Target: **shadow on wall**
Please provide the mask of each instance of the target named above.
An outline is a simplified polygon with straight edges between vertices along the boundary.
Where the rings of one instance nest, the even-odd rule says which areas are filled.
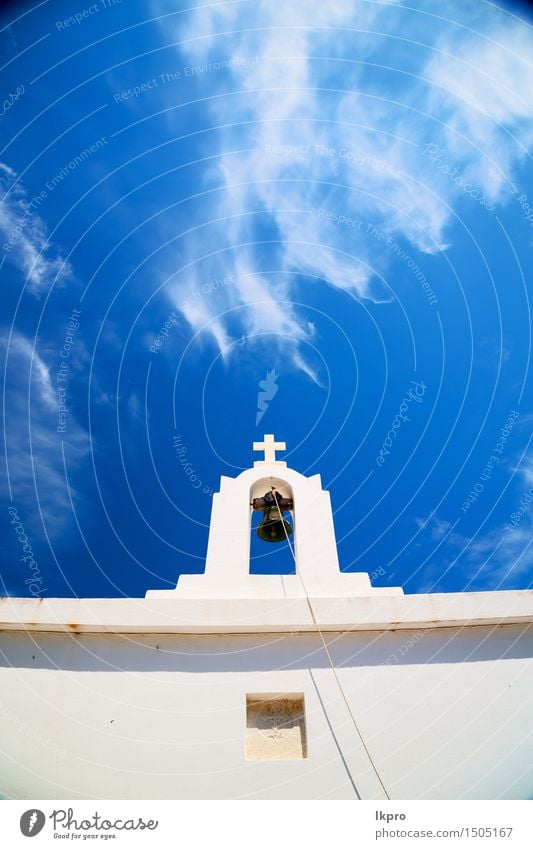
[[[267,634],[260,638],[256,635],[212,636],[112,634],[107,635],[6,631],[0,634],[0,667],[15,668],[105,672],[130,671],[161,671],[193,673],[220,672],[246,672],[330,667],[319,635],[301,634],[285,635]],[[508,625],[458,628],[403,630],[376,632],[328,633],[324,636],[336,667],[360,667],[450,664],[533,658],[533,625]]]

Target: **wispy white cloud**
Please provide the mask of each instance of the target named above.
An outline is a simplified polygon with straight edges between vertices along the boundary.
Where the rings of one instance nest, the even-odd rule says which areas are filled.
[[[445,52],[430,62],[426,72],[428,77],[438,88],[432,92],[430,102],[445,122],[444,140],[455,160],[461,163],[471,178],[494,200],[506,200],[512,187],[514,165],[527,156],[528,148],[533,140],[533,64],[531,58],[531,35],[528,26],[512,21],[498,30],[494,27],[486,27],[485,38],[469,36],[455,44],[449,39],[441,45]]]
[[[533,73],[527,50],[530,38],[526,25],[487,6],[483,15],[459,2],[426,4],[423,11],[401,9],[394,3],[375,5],[344,0],[331,4],[271,2],[202,6],[176,25],[176,38],[189,41],[180,49],[187,61],[203,69],[195,77],[209,87],[208,109],[219,138],[219,167],[206,173],[207,184],[220,186],[212,218],[220,223],[198,229],[188,240],[189,260],[199,262],[170,292],[174,301],[197,285],[198,278],[233,274],[235,283],[183,311],[195,330],[205,325],[222,350],[231,340],[228,318],[239,308],[245,333],[268,327],[272,332],[292,335],[296,344],[312,332],[300,323],[297,308],[290,305],[294,271],[359,296],[377,301],[391,296],[377,281],[392,261],[382,243],[369,235],[368,226],[375,226],[385,237],[404,238],[419,250],[430,254],[445,251],[453,237],[451,225],[458,199],[475,204],[466,193],[464,182],[471,182],[489,201],[505,201],[510,195],[514,168],[523,160],[532,131]],[[430,145],[444,151],[447,169],[424,153]],[[279,274],[263,274],[265,250]],[[225,254],[210,255],[213,242],[229,247]],[[260,244],[266,228],[272,234],[269,246]],[[168,11],[167,3],[157,0],[157,12]],[[213,69],[214,63],[227,62],[223,73]],[[361,224],[339,223],[340,214]],[[463,177],[463,184],[449,174],[452,168]],[[259,290],[268,304],[258,302]],[[456,27],[446,18],[461,21]]]
[[[451,568],[460,570],[466,589],[504,589],[508,586],[515,587],[517,580],[529,574],[533,565],[533,458],[530,454],[515,471],[519,472],[513,489],[515,505],[504,524],[499,524],[486,530],[483,526],[470,536],[454,528],[454,524],[434,514],[426,518],[415,517],[415,523],[421,531],[427,533],[436,544],[431,563],[424,568],[424,591],[436,592],[446,587],[445,573]],[[435,562],[437,558],[441,561],[440,566]]]
[[[533,453],[528,453],[530,454],[526,454],[519,466],[514,469],[519,473],[522,478],[525,486],[533,487]]]
[[[0,234],[4,255],[21,270],[32,290],[38,291],[62,279],[71,273],[70,265],[62,256],[60,250],[50,245],[46,224],[38,211],[42,202],[41,198],[29,197],[23,185],[18,181],[16,172],[4,163],[0,162]]]
[[[65,442],[68,467],[71,474],[91,448],[88,435],[78,423],[72,413],[67,391],[68,422],[66,434],[58,433],[58,403],[57,384],[46,363],[33,347],[31,341],[21,333],[12,334],[7,360],[8,364],[4,393],[6,407],[5,426],[5,453],[9,478],[2,476],[4,495],[8,496],[8,479],[11,485],[11,495],[15,504],[27,509],[34,529],[39,525],[39,513],[50,537],[62,532],[71,514],[71,497],[76,504],[79,495],[65,476],[61,442]],[[6,344],[8,333],[2,328],[2,362],[7,356]]]
[[[531,515],[526,515],[522,523],[516,527],[508,526],[498,527],[471,540],[467,538],[454,535],[450,541],[458,547],[462,546],[464,553],[459,562],[465,574],[465,585],[468,577],[472,582],[470,589],[505,589],[508,585],[516,586],[516,580],[530,574],[533,563],[533,521]]]
[[[415,522],[420,530],[429,530],[432,539],[436,541],[440,540],[445,536],[452,526],[452,523],[446,520],[443,520],[435,516],[428,518],[415,517]]]

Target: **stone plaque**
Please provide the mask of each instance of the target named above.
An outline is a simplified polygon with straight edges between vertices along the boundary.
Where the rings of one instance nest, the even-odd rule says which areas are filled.
[[[307,756],[303,694],[273,694],[268,696],[248,695],[247,700],[246,758],[250,760],[278,760],[301,759]]]

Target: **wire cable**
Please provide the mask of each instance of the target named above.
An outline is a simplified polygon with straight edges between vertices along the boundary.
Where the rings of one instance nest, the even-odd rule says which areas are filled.
[[[271,486],[274,499],[281,518],[281,521],[289,548],[295,564],[295,570],[300,579],[312,619],[315,627],[320,636],[322,643],[332,671],[345,704],[353,723],[355,729],[381,787],[387,799],[390,800],[390,797],[372,756],[365,742],[352,711],[341,682],[338,675],[322,631],[317,621],[309,596],[304,580],[299,570],[294,551],[289,538],[283,519],[283,515],[278,503],[275,487]]]

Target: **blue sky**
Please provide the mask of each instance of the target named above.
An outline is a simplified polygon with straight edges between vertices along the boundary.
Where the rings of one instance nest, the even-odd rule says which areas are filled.
[[[203,570],[212,495],[222,474],[233,476],[253,463],[252,442],[270,431],[286,441],[288,464],[305,474],[319,474],[332,497],[341,568],[372,573],[375,586],[400,585],[409,593],[528,588],[533,579],[533,396],[530,370],[533,221],[532,22],[524,5],[487,3],[338,1],[331,4],[235,1],[211,5],[101,0],[95,3],[48,2],[4,5],[0,31],[4,100],[0,122],[2,348],[4,417],[1,571],[4,595],[143,596],[147,588],[173,588],[180,573]],[[253,546],[254,569],[270,569],[271,548]],[[257,413],[260,392],[270,399]]]

